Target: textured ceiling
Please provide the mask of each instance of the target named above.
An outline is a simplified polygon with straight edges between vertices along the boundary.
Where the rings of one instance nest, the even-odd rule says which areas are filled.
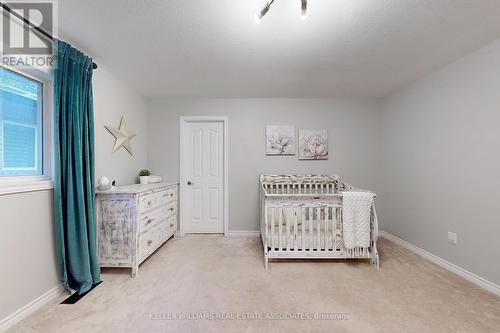
[[[146,97],[192,96],[207,97],[382,97],[441,66],[500,37],[500,0],[309,0],[309,15],[306,21],[299,20],[300,0],[276,0],[271,10],[259,25],[254,22],[253,17],[257,9],[265,4],[267,0],[134,0],[59,0],[59,30],[62,36],[78,44],[116,75]]]

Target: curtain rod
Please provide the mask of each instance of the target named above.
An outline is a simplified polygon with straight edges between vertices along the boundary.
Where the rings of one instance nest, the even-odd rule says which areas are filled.
[[[56,40],[55,39],[54,37],[39,27],[35,25],[27,19],[19,14],[11,10],[11,8],[4,4],[5,3],[0,2],[0,5],[2,9],[8,12],[24,22],[26,24],[32,29],[44,36],[52,41]],[[97,65],[94,61],[92,64],[93,69],[97,69],[98,67]]]

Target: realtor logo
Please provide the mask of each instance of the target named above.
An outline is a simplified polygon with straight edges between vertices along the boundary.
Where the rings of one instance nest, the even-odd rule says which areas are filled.
[[[55,2],[50,0],[40,1],[33,0],[29,1],[23,1],[1,2],[3,15],[0,16],[2,20],[1,47],[2,64],[14,67],[34,66],[39,67],[52,67],[52,55],[53,51],[51,39],[38,31],[34,28],[39,28],[49,35],[54,37],[55,17],[56,19],[55,6]],[[21,19],[26,19],[31,25]]]

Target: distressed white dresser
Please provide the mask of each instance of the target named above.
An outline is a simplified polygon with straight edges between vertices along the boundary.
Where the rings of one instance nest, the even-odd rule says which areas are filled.
[[[98,242],[98,254],[101,267],[131,267],[132,278],[136,276],[140,264],[172,236],[174,235],[177,228],[177,222],[178,196],[176,183],[160,183],[145,185],[134,185],[119,187],[113,190],[96,192],[96,207]]]

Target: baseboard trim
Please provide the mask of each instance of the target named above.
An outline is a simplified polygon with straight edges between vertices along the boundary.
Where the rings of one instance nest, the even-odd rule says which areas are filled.
[[[39,309],[43,306],[57,298],[64,292],[64,288],[62,286],[58,286],[53,288],[45,293],[6,317],[0,320],[0,333],[5,331],[23,319],[27,317]]]
[[[230,237],[237,236],[253,237],[260,236],[260,231],[227,231],[229,232],[225,235]]]
[[[387,239],[409,250],[454,273],[479,286],[499,296],[500,296],[500,286],[479,276],[464,269],[448,261],[439,257],[416,246],[400,238],[389,233],[384,231],[380,231],[379,236]]]

